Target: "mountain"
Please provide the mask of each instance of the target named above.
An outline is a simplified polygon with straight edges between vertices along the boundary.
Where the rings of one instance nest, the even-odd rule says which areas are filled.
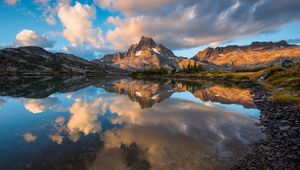
[[[104,56],[101,60],[103,63],[119,68],[130,70],[150,69],[163,67],[167,68],[172,69],[176,68],[177,69],[181,68],[186,65],[188,65],[188,62],[195,62],[187,58],[179,57],[175,56],[172,51],[161,44],[157,44],[153,39],[148,37],[142,36],[138,44],[131,45],[127,52],[119,52],[115,54],[109,54]]]
[[[204,101],[218,102],[224,104],[237,104],[242,105],[247,108],[254,108],[255,106],[254,102],[253,101],[253,97],[250,90],[248,89],[239,88],[235,87],[228,87],[220,85],[211,85],[209,86],[194,90],[193,95],[198,98],[199,98]]]
[[[112,68],[106,65],[99,63],[83,59],[70,54],[60,53],[51,53],[40,47],[30,46],[25,47],[11,48],[7,48],[0,50],[0,74],[31,74],[35,75],[42,74],[65,73],[70,74],[95,74],[104,75],[117,73],[118,74],[122,72],[116,68]]]
[[[157,82],[145,81],[129,79],[120,79],[122,80],[111,81],[101,86],[102,88],[109,92],[114,92],[114,93],[127,95],[131,101],[138,103],[142,109],[151,107],[156,103],[158,103],[168,98],[173,94],[174,90],[171,85],[167,83],[165,84]]]
[[[249,69],[263,67],[267,67],[273,65],[282,65],[287,61],[293,63],[300,63],[300,46],[292,45],[289,44],[285,41],[280,41],[278,42],[254,42],[249,45],[242,46],[232,45],[224,47],[208,48],[204,49],[203,51],[199,51],[192,59],[198,62],[203,62],[209,65],[214,66],[222,66],[216,68],[226,67],[230,69]]]
[[[218,71],[251,69],[271,66],[274,65],[283,65],[287,64],[300,63],[300,46],[292,45],[288,44],[286,41],[272,42],[254,42],[249,45],[242,46],[234,45],[223,47],[210,48],[210,47],[198,52],[195,56],[190,59],[188,58],[175,56],[173,52],[161,44],[158,44],[151,38],[143,36],[138,43],[133,45],[125,52],[119,52],[115,54],[108,54],[101,59],[99,63],[104,63],[111,66],[127,70],[138,70],[158,68],[162,67],[179,70],[190,65],[199,64],[203,66],[204,69],[209,70],[218,70]]]

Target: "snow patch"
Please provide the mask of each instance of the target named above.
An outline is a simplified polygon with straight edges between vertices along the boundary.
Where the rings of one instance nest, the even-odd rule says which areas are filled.
[[[136,51],[135,56],[140,56],[142,52],[143,51]]]
[[[156,48],[152,48],[152,50],[156,53],[160,54],[160,53]]]
[[[158,98],[159,94],[157,94],[155,95],[150,99],[154,100]]]
[[[135,92],[136,95],[140,97],[142,97],[141,93],[139,92]]]

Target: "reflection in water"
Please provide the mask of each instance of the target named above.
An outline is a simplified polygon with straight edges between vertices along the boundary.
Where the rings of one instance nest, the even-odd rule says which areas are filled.
[[[34,142],[37,138],[37,136],[36,136],[31,133],[25,133],[23,136],[24,140],[27,142]]]
[[[5,101],[4,99],[0,97],[0,110],[3,105],[4,105]]]
[[[194,85],[169,80],[165,81],[147,81],[127,79],[117,80],[96,80],[72,78],[61,83],[67,86],[52,84],[53,88],[43,82],[49,83],[50,79],[40,80],[35,94],[29,81],[23,81],[26,85],[20,84],[16,90],[6,88],[0,93],[21,98],[7,97],[1,98],[2,107],[0,117],[1,136],[5,137],[0,144],[0,169],[144,169],[213,169],[228,168],[244,154],[242,152],[248,144],[262,137],[260,130],[255,125],[260,111],[254,108],[251,92],[247,89],[204,82]],[[23,140],[19,140],[18,134],[22,134]],[[15,150],[22,145],[22,151]],[[73,86],[68,82],[77,82]],[[67,93],[54,93],[63,91]],[[10,82],[14,88],[14,82]],[[25,95],[16,94],[20,92]],[[91,84],[93,87],[86,87]],[[35,97],[29,99],[28,96]]]
[[[82,132],[85,136],[91,133],[95,133],[99,131],[100,131],[101,127],[97,119],[99,112],[99,108],[101,99],[97,99],[95,100],[90,102],[82,101],[77,101],[71,106],[69,110],[70,110],[71,116],[67,124],[71,136],[78,136],[78,133]]]
[[[47,97],[49,98],[41,99],[22,99],[23,103],[24,101],[24,106],[26,109],[34,114],[41,113],[45,111],[47,109],[58,109],[56,105],[60,102],[57,97]]]

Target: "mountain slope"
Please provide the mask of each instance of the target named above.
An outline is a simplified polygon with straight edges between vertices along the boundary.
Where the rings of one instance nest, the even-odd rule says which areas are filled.
[[[130,47],[127,52],[113,54],[109,54],[105,56],[101,59],[102,62],[119,68],[130,70],[150,69],[164,67],[171,69],[182,67],[177,63],[182,61],[183,59],[179,60],[174,54],[173,52],[161,44],[158,44],[151,38],[143,36],[140,40],[138,44],[135,44]],[[188,61],[190,59],[184,58]]]
[[[252,44],[244,46],[231,45],[231,46],[212,48],[207,48],[203,51],[199,51],[192,59],[197,60],[195,61],[203,62],[219,66],[225,66],[229,68],[240,69],[248,69],[261,67],[265,67],[273,65],[280,65],[287,60],[294,63],[300,63],[300,46],[291,45],[284,41],[280,41],[278,42],[253,42]]]
[[[52,53],[47,51],[40,47],[30,46],[25,47],[13,48],[8,48],[0,50],[0,73],[3,74],[51,74],[56,73],[79,74],[101,74],[105,75],[110,74],[114,74],[113,71],[118,69],[111,69],[104,65],[99,63],[89,61],[75,56],[70,54],[60,53]]]

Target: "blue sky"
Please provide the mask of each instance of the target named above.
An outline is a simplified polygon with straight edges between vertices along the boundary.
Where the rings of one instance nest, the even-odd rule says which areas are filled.
[[[279,1],[263,0],[246,1],[240,0],[225,0],[216,2],[207,0],[200,1],[194,0],[181,1],[177,0],[154,0],[150,2],[146,0],[135,1],[131,0],[80,0],[76,1],[68,0],[1,0],[0,5],[0,18],[2,22],[0,32],[0,47],[14,46],[37,45],[52,51],[65,51],[88,59],[99,58],[105,54],[117,51],[125,51],[132,43],[137,43],[140,37],[144,35],[153,37],[156,41],[172,49],[176,55],[191,57],[201,50],[209,46],[215,47],[232,44],[245,45],[255,41],[272,41],[287,40],[295,45],[300,43],[300,1],[294,0]]]

